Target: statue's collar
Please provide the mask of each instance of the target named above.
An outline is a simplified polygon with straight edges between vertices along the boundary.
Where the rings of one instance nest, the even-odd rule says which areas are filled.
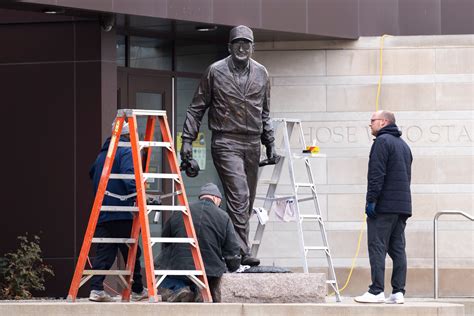
[[[241,72],[245,72],[249,71],[250,67],[250,59],[248,62],[245,68],[242,69],[237,67],[234,63],[231,56],[229,56],[228,61],[229,68],[234,71]]]

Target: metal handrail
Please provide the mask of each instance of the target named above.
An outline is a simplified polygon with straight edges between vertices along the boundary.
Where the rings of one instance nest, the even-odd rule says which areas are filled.
[[[438,220],[441,215],[461,215],[468,219],[472,221],[474,221],[474,216],[472,216],[464,212],[456,210],[445,210],[439,212],[435,214],[434,221],[434,299],[438,299],[439,297],[439,289],[438,276],[439,278],[438,269],[438,253],[437,249],[438,239]]]

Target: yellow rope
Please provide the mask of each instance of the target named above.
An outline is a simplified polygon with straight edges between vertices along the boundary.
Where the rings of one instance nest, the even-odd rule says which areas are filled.
[[[380,110],[379,109],[379,100],[380,96],[382,79],[383,73],[383,55],[384,41],[385,37],[391,36],[386,34],[385,34],[381,37],[380,54],[379,58],[380,62],[379,73],[379,78],[377,90],[376,103],[376,111]]]
[[[338,290],[340,294],[348,285],[350,281],[355,265],[356,260],[358,257],[361,244],[362,237],[365,225],[366,216],[365,215],[363,220],[358,239],[357,247],[356,252],[352,260],[351,268],[350,269],[349,274],[343,287]],[[391,35],[384,34],[381,38],[380,52],[380,56],[379,61],[380,61],[379,74],[379,78],[377,90],[376,103],[375,107],[377,112],[379,109],[379,101],[383,72],[383,58],[384,38]],[[335,291],[328,294],[330,296],[335,294]]]

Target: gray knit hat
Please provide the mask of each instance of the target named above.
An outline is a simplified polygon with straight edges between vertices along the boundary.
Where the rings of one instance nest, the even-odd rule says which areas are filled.
[[[199,197],[203,196],[204,195],[210,195],[215,196],[221,199],[223,198],[219,189],[215,184],[211,183],[207,183],[201,187],[201,189]]]

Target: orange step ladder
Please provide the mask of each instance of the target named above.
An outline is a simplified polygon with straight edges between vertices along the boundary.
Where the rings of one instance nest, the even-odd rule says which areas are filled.
[[[141,231],[146,280],[150,302],[159,302],[157,287],[168,275],[175,275],[186,276],[200,288],[204,302],[212,302],[211,296],[203,262],[186,195],[170,130],[165,111],[159,111],[128,109],[120,109],[117,115],[110,143],[82,246],[67,298],[70,302],[76,300],[78,289],[94,275],[117,275],[124,285],[122,296],[122,301],[129,301],[139,236]],[[100,242],[119,243],[126,243],[129,247],[128,257],[125,270],[85,270],[85,266],[92,243]],[[196,270],[154,270],[152,246],[157,243],[189,243]],[[94,234],[101,211],[131,211],[134,215],[130,238],[94,238]],[[159,238],[151,237],[148,217],[148,213],[154,211],[182,211],[187,238]],[[109,179],[136,179],[136,206],[103,206],[102,204]],[[167,179],[173,181],[178,205],[147,205],[145,183],[146,179]],[[135,174],[110,174],[116,151],[118,146],[131,147]],[[162,147],[167,149],[165,155],[172,173],[148,173],[153,147]],[[139,140],[137,124],[137,116],[147,116],[147,123],[144,141]],[[128,123],[130,132],[130,142],[123,142],[119,141],[122,128],[126,119]],[[154,128],[157,120],[160,127],[162,138],[161,142],[153,141]],[[142,163],[141,148],[148,148],[144,153],[147,159]]]

